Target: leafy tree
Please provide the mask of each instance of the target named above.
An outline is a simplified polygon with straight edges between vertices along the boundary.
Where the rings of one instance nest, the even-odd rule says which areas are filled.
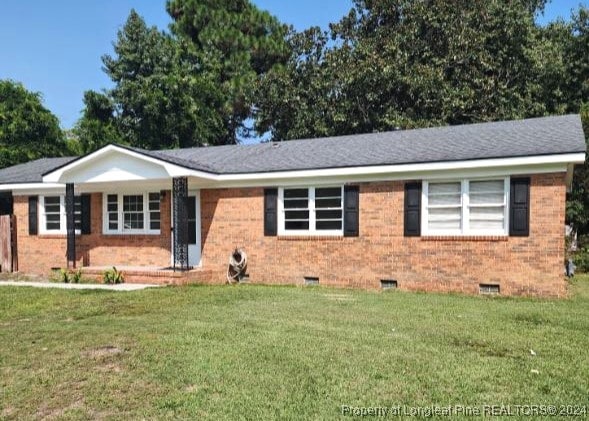
[[[290,139],[302,133],[306,136],[346,134],[445,124],[457,124],[540,115],[546,112],[546,106],[537,99],[541,91],[538,78],[545,65],[538,49],[539,30],[534,21],[535,13],[543,7],[544,1],[477,1],[463,0],[456,2],[440,0],[356,0],[353,9],[340,22],[331,25],[329,33],[319,35],[316,29],[289,37],[294,53],[286,66],[270,73],[261,84],[258,95],[264,99],[257,115],[257,131],[270,130],[274,139]],[[304,130],[288,128],[291,121],[304,121]],[[330,101],[322,100],[326,95]]]
[[[171,0],[167,2],[167,11],[173,19],[172,30],[180,39],[185,40],[190,49],[195,70],[204,76],[210,83],[216,97],[221,99],[220,107],[215,108],[216,115],[219,119],[222,129],[219,134],[221,143],[236,143],[238,134],[246,137],[251,134],[247,122],[256,104],[254,89],[259,80],[278,63],[284,62],[289,54],[284,37],[288,28],[267,12],[259,9],[248,0]]]
[[[114,121],[122,140],[132,145],[150,149],[159,149],[167,147],[185,147],[217,143],[218,136],[223,124],[214,111],[220,102],[209,78],[198,73],[190,60],[191,56],[183,43],[167,34],[160,32],[154,27],[148,28],[142,18],[133,9],[126,23],[119,33],[114,48],[116,56],[103,55],[104,69],[116,85],[108,94],[114,106],[113,111]]]
[[[568,223],[572,225],[573,230],[579,234],[586,236],[589,232],[589,165],[586,161],[584,165],[575,167],[573,176],[573,185],[567,201],[566,218]],[[589,145],[589,103],[582,105],[580,113],[585,134],[586,143]]]
[[[61,156],[67,154],[68,152],[58,120],[50,111],[43,106],[41,94],[27,91],[22,84],[9,80],[0,80],[0,168],[2,168],[42,157],[53,156]]]
[[[79,154],[85,154],[94,151],[109,143],[117,143],[122,142],[117,126],[115,115],[115,107],[110,97],[107,95],[92,91],[86,91],[84,94],[84,105],[83,116],[77,123],[73,131],[74,138]]]

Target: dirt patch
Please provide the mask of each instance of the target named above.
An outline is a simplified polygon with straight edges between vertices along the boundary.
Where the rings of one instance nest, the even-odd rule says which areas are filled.
[[[58,419],[63,417],[68,411],[79,409],[84,409],[85,406],[82,397],[67,406],[62,408],[51,408],[45,403],[38,409],[36,413],[36,417],[41,419],[48,420]]]
[[[0,418],[7,418],[11,416],[15,411],[15,408],[10,406],[6,406],[8,407],[3,408],[1,412],[0,413]]]
[[[97,359],[110,356],[114,356],[120,354],[124,352],[124,350],[112,345],[104,346],[88,350],[81,352],[84,356]]]
[[[115,373],[119,373],[123,371],[123,370],[120,365],[113,363],[109,363],[96,367],[97,370],[103,372]]]

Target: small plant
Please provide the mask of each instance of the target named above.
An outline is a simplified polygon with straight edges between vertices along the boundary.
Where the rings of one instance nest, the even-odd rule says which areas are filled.
[[[70,272],[70,283],[75,283],[77,284],[81,282],[82,280],[82,272],[81,268],[74,272]]]
[[[70,283],[70,277],[69,272],[67,269],[61,268],[59,272],[59,281],[63,283]]]
[[[81,268],[76,271],[68,270],[70,269],[61,268],[58,272],[54,272],[53,279],[58,282],[67,283],[81,283],[83,280],[83,276]]]
[[[124,283],[124,277],[122,272],[118,270],[113,265],[113,268],[105,271],[103,274],[103,280],[105,284],[117,284]]]

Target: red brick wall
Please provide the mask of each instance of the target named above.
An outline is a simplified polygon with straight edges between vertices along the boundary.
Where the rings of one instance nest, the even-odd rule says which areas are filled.
[[[360,185],[360,236],[356,238],[330,237],[263,237],[263,188],[201,190],[203,269],[211,272],[210,283],[224,283],[229,254],[236,247],[244,247],[248,255],[250,282],[268,283],[303,284],[303,276],[318,276],[321,284],[347,287],[380,288],[380,279],[396,279],[400,289],[478,293],[480,283],[500,283],[502,294],[560,296],[566,295],[566,282],[563,277],[564,243],[565,173],[535,175],[531,177],[530,237],[487,237],[475,238],[453,237],[426,238],[403,236],[403,216],[404,182],[364,183]],[[77,236],[78,260],[85,265],[100,266],[170,266],[170,195],[169,191],[161,205],[162,234],[158,236],[102,236],[102,194],[92,194],[92,235]],[[18,227],[19,268],[21,272],[46,274],[51,267],[65,267],[66,236],[28,236],[28,197],[15,197],[15,211]]]
[[[78,265],[91,266],[154,266],[165,267],[170,266],[171,233],[170,228],[170,192],[168,191],[160,205],[161,211],[161,235],[102,235],[102,193],[91,194],[91,235],[80,235],[76,237],[76,246]],[[17,217],[18,255],[19,271],[24,273],[39,274],[48,274],[51,268],[66,266],[66,235],[43,235],[29,236],[28,231],[28,196],[15,196],[14,201],[14,212]]]
[[[379,288],[381,279],[397,279],[399,289],[479,293],[479,283],[500,283],[501,294],[526,295],[563,296],[566,292],[566,282],[563,276],[564,249],[565,175],[560,173],[531,176],[530,237],[482,237],[478,238],[448,237],[428,238],[403,236],[403,216],[404,182],[365,183],[360,185],[360,236],[356,238],[308,237],[263,237],[263,188],[208,190],[201,191],[203,267],[213,272],[212,282],[224,282],[229,253],[236,247],[244,247],[248,255],[248,271],[252,282],[269,283],[302,284],[304,276],[319,276],[321,284],[350,287]]]

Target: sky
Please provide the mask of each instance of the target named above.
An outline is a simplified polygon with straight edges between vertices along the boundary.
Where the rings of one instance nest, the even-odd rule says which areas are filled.
[[[136,9],[149,25],[154,25],[161,29],[167,29],[170,19],[165,10],[165,0],[12,0],[3,2],[0,15],[0,79],[11,79],[22,83],[28,89],[42,94],[44,105],[58,117],[64,130],[71,128],[81,115],[83,92],[90,89],[99,91],[111,87],[111,82],[102,70],[101,55],[113,53],[112,44],[132,8]],[[338,21],[352,6],[352,0],[252,0],[257,6],[270,12],[284,22],[300,30],[316,25],[327,28],[328,23]],[[569,19],[570,11],[580,4],[589,5],[589,0],[553,0],[547,5],[544,15],[538,17],[538,23],[543,24],[558,17]]]

